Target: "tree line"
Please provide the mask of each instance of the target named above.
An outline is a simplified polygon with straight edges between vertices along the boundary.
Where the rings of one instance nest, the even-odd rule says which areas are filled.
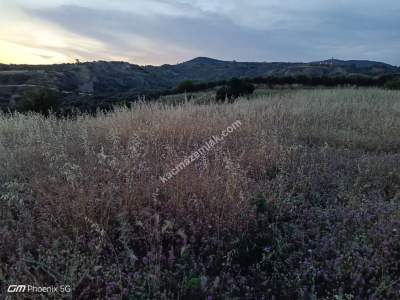
[[[238,97],[253,94],[256,85],[264,85],[270,88],[276,88],[277,86],[298,84],[303,86],[314,87],[324,86],[325,87],[350,86],[365,87],[381,87],[394,90],[400,90],[400,75],[387,75],[375,78],[362,76],[340,77],[330,77],[326,76],[318,77],[310,77],[303,75],[298,76],[284,77],[277,77],[273,76],[265,77],[247,78],[215,81],[213,82],[199,83],[189,80],[184,81],[175,88],[161,92],[149,93],[145,95],[147,100],[151,101],[157,99],[162,96],[184,93],[191,93],[212,90],[216,90],[216,100],[220,102],[226,101],[231,102]],[[65,109],[63,99],[63,95],[57,91],[44,88],[39,88],[25,93],[16,105],[15,110],[21,112],[35,111],[46,115],[51,111],[65,115],[73,114],[75,103],[72,108]],[[100,95],[98,100],[94,98],[89,101],[86,99],[78,101],[77,110],[85,112],[95,112],[99,109],[104,110],[111,110],[114,105],[120,103],[128,104],[128,101],[123,102],[119,101],[106,101]],[[126,98],[134,98],[133,94]]]
[[[311,87],[332,87],[345,86],[368,87],[381,87],[389,89],[400,89],[400,74],[396,75],[387,75],[374,78],[363,76],[342,76],[332,77],[328,76],[312,77],[304,75],[279,77],[275,76],[248,78],[225,80],[203,83],[196,83],[190,80],[183,81],[175,88],[161,93],[162,96],[183,93],[191,93],[205,91],[219,87],[216,92],[216,101],[222,101],[226,100],[231,101],[237,97],[252,94],[255,89],[255,85],[263,85],[272,89],[278,86],[284,86],[297,84],[302,86]]]
[[[312,77],[304,75],[279,77],[277,76],[257,77],[253,78],[242,78],[241,81],[253,84],[264,84],[272,88],[278,85],[282,85],[299,84],[305,86],[316,87],[320,86],[327,87],[348,86],[367,87],[383,87],[396,89],[400,89],[399,83],[400,81],[400,74],[395,74],[393,75],[386,75],[378,77],[354,76],[340,76],[334,77],[328,76]],[[220,86],[225,86],[230,84],[231,80],[225,80],[203,83],[196,83],[190,80],[185,80],[174,89],[163,92],[166,94],[174,94],[186,92],[197,92],[202,91]]]

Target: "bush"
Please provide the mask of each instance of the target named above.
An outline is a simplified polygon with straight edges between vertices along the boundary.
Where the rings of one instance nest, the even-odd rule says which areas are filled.
[[[193,82],[194,81],[188,80],[181,82],[176,89],[177,92],[179,93],[190,92],[194,92],[195,90],[195,86]]]
[[[61,98],[58,92],[48,89],[42,88],[28,91],[24,93],[21,99],[17,105],[17,110],[20,112],[26,112],[31,111],[40,113],[46,115],[48,115],[50,111],[57,111],[59,108],[61,103],[60,98]]]
[[[249,95],[253,93],[255,89],[254,85],[244,80],[236,79],[238,78],[234,78],[229,82],[228,86],[224,86],[217,90],[216,95],[216,100],[219,101],[224,102],[227,98],[229,102],[233,102],[233,100],[241,96]]]
[[[388,89],[395,90],[400,90],[400,78],[396,78],[389,80],[385,83],[384,87]]]
[[[227,99],[231,99],[232,97],[232,95],[231,95],[228,87],[224,86],[220,88],[219,88],[216,93],[216,100],[220,102],[224,102]]]

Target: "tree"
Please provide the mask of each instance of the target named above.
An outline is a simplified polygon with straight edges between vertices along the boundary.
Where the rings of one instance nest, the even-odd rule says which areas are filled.
[[[30,90],[24,93],[20,100],[17,104],[17,110],[21,112],[26,112],[30,111],[37,112],[43,114],[47,116],[50,111],[57,111],[59,108],[61,102],[59,93],[53,90],[44,88],[40,88],[38,89]]]
[[[178,93],[190,92],[194,92],[195,90],[195,86],[193,82],[194,81],[188,80],[181,82],[176,89]]]
[[[400,77],[396,78],[394,78],[390,80],[387,81],[384,86],[385,88],[393,90],[400,90]]]
[[[227,98],[229,102],[233,102],[233,100],[241,96],[249,95],[253,93],[255,89],[254,85],[244,80],[241,80],[237,78],[233,78],[228,84],[228,86],[224,86],[217,90],[216,95],[216,100],[220,102],[224,102]]]
[[[226,86],[222,86],[224,87],[219,88],[216,93],[216,101],[221,102],[225,102],[228,98],[228,101],[232,99],[232,95],[228,87]]]
[[[297,75],[295,79],[296,83],[304,85],[310,85],[312,81],[311,78],[303,74],[299,75]]]

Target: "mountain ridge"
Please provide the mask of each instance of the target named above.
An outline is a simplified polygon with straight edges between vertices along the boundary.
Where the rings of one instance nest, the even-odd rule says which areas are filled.
[[[149,67],[158,68],[170,66],[175,66],[199,62],[204,63],[235,63],[258,64],[284,64],[299,65],[319,63],[328,63],[332,61],[336,64],[366,63],[370,65],[372,64],[389,66],[395,68],[400,68],[400,66],[395,65],[380,61],[356,59],[347,60],[337,59],[329,59],[318,61],[305,62],[275,61],[247,61],[227,60],[219,59],[203,56],[199,56],[191,59],[173,64],[151,65],[141,65],[133,63],[126,61],[106,61],[102,60],[94,61],[90,61],[75,63],[40,64],[12,64],[0,63],[0,71],[7,70],[22,69],[20,68],[26,67],[30,69],[48,69],[52,67],[59,67],[71,65],[75,65],[96,64],[100,63],[121,64],[125,64],[141,68],[145,68]]]
[[[110,97],[122,94],[131,95],[160,92],[174,88],[185,80],[191,80],[200,83],[228,80],[235,77],[240,78],[251,78],[272,76],[277,77],[293,77],[302,75],[310,77],[336,77],[343,76],[347,77],[356,76],[375,78],[387,75],[400,74],[400,68],[386,63],[366,60],[343,60],[331,59],[306,63],[300,62],[244,62],[220,60],[207,57],[198,57],[174,65],[148,66],[142,66],[125,62],[111,61],[113,62],[101,61],[47,65],[10,65],[0,64],[0,106],[8,106],[16,97],[20,96],[23,90],[37,86],[54,89],[67,94],[82,94],[98,95]]]

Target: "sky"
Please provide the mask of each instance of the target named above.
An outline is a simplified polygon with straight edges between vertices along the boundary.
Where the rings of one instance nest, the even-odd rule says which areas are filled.
[[[174,64],[202,56],[226,60],[249,61],[275,61],[302,62],[323,60],[333,57],[339,59],[364,59],[381,61],[400,66],[400,0],[250,0],[101,0],[0,0],[0,63],[50,64],[67,62],[104,60],[125,61],[142,65]]]

